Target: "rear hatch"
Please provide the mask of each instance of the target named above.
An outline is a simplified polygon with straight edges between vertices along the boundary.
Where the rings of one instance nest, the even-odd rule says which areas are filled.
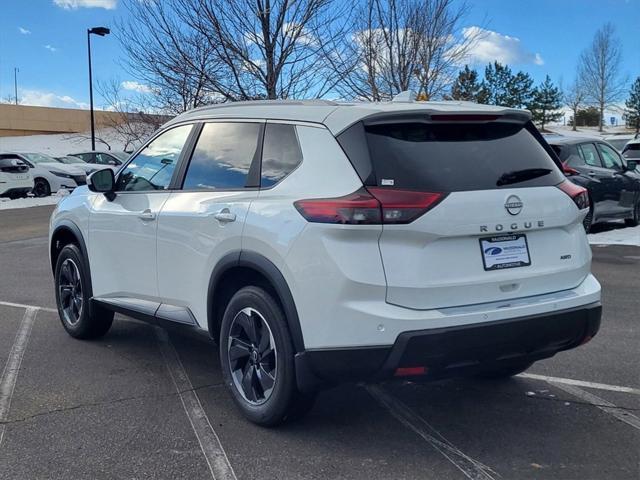
[[[590,270],[590,252],[581,223],[588,201],[585,190],[567,182],[540,136],[531,123],[492,116],[454,117],[448,114],[445,121],[434,121],[428,118],[404,118],[400,121],[376,118],[376,122],[356,124],[338,138],[360,175],[368,191],[381,202],[383,214],[383,226],[379,243],[387,284],[387,302],[414,309],[442,308],[506,300],[569,289],[579,285]],[[416,198],[410,214],[405,213],[412,198]]]

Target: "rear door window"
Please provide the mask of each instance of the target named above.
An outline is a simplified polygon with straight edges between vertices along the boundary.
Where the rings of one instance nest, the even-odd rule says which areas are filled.
[[[531,131],[532,126],[506,122],[457,123],[412,123],[382,124],[365,126],[367,142],[377,185],[413,190],[444,192],[555,185],[563,181],[563,176],[553,159]]]
[[[590,166],[597,167],[602,167],[599,157],[594,144],[590,143],[587,143],[578,145],[578,151],[580,155],[586,164]]]
[[[602,160],[604,167],[608,169],[619,170],[623,168],[621,159],[616,151],[607,145],[599,143],[598,142],[597,147],[600,152]]]
[[[262,124],[256,123],[217,122],[204,124],[187,169],[182,189],[206,190],[211,189],[241,189],[246,187],[250,169],[259,147],[260,131]]]
[[[268,123],[265,129],[265,134],[263,146],[261,172],[261,187],[266,188],[270,187],[276,184],[294,170],[302,162],[302,153],[298,140],[295,125]]]

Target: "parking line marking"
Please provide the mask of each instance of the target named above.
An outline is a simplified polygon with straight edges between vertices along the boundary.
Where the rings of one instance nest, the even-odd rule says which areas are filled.
[[[5,422],[8,415],[14,390],[21,364],[29,339],[34,322],[39,308],[28,307],[25,312],[21,323],[17,333],[2,374],[0,378],[0,422]],[[4,423],[0,423],[0,448],[4,437],[6,425]]]
[[[414,412],[402,402],[376,385],[369,385],[365,387],[368,392],[379,404],[390,412],[398,421],[421,437],[455,466],[468,478],[474,480],[496,480],[493,475],[498,476],[491,468],[468,456],[450,442],[425,420]]]
[[[625,410],[618,407],[614,404],[591,393],[583,390],[575,386],[558,383],[554,383],[548,382],[552,385],[592,405],[613,416],[619,420],[639,430],[640,430],[640,418]]]
[[[518,377],[545,381],[554,384],[561,384],[609,391],[627,393],[638,395],[640,395],[640,389],[629,387],[619,386],[599,383],[583,381],[571,379],[533,374],[523,373],[518,375]]]
[[[48,312],[55,313],[59,313],[56,309],[45,307],[16,303],[10,302],[0,301],[0,306],[5,306],[18,308],[31,309],[36,309]]]
[[[159,341],[161,352],[172,380],[181,400],[183,407],[198,441],[213,478],[217,480],[237,480],[236,476],[219,439],[208,418],[179,358],[178,354],[170,340],[166,331],[159,327],[153,327]]]

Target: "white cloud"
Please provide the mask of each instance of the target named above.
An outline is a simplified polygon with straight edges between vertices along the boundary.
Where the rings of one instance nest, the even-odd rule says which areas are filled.
[[[543,65],[544,61],[539,53],[534,53],[527,50],[522,44],[519,38],[501,34],[497,32],[480,28],[476,26],[472,26],[463,29],[463,36],[468,39],[475,38],[470,47],[467,60],[469,63],[484,64],[497,61],[503,64],[528,64]]]
[[[18,27],[19,32],[24,35],[28,35],[31,34],[31,31],[27,29],[22,27]]]
[[[48,44],[43,46],[45,47],[44,48],[54,53],[59,50],[57,48],[52,46]]]
[[[53,0],[54,4],[60,7],[68,10],[72,9],[85,8],[101,8],[109,10],[114,10],[117,6],[117,0]]]
[[[37,90],[21,89],[20,92],[20,103],[24,105],[70,108],[85,109],[89,108],[88,104],[77,100],[67,95],[59,95],[54,93]]]
[[[152,92],[152,89],[147,85],[140,83],[136,81],[124,81],[120,84],[125,90],[134,91],[138,93],[142,93],[144,94]]]

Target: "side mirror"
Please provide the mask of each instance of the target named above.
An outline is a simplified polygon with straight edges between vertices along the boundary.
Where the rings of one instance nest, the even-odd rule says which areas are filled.
[[[633,171],[637,169],[638,165],[640,165],[640,160],[635,159],[631,160],[632,159],[627,159],[626,162],[626,170],[629,171]]]
[[[104,193],[108,200],[112,201],[115,196],[115,179],[113,169],[103,169],[92,173],[87,178],[87,184],[90,191]]]

